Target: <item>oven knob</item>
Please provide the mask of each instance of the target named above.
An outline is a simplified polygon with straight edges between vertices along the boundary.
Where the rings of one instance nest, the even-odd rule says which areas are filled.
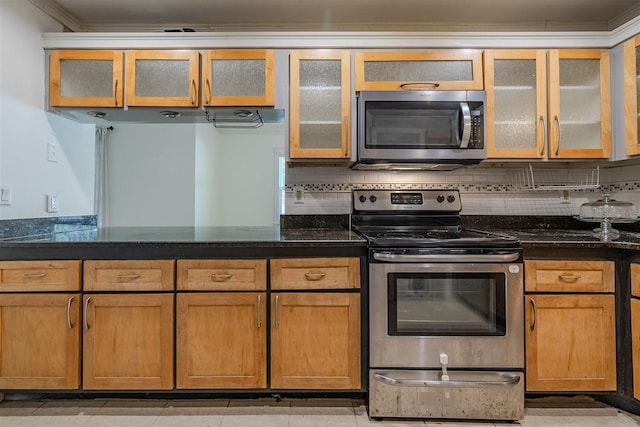
[[[445,199],[443,195],[438,195],[436,199],[438,203],[440,203],[444,202]]]
[[[455,200],[455,196],[451,195],[449,195],[448,197],[447,195],[447,200],[449,203],[453,203]]]
[[[362,196],[359,196],[359,201],[362,203],[366,202],[367,198],[363,195],[360,195]]]
[[[376,202],[377,198],[376,196],[372,195],[369,198],[369,199],[372,203]]]

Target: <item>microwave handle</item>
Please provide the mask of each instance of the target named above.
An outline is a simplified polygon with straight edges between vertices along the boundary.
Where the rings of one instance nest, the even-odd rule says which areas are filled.
[[[468,147],[470,141],[471,131],[471,112],[469,106],[466,102],[460,102],[460,108],[463,118],[463,122],[461,132],[462,130],[459,147],[465,149]]]

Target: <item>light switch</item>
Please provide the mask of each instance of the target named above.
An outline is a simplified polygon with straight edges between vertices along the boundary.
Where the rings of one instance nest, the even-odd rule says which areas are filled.
[[[0,205],[11,205],[12,201],[12,190],[10,186],[6,185],[2,185],[1,187],[0,185]]]

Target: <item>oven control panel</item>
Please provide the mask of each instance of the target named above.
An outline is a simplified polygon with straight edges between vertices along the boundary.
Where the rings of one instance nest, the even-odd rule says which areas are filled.
[[[461,205],[460,196],[458,190],[354,190],[353,195],[353,211],[377,212],[404,211],[433,212],[452,213],[457,213],[461,211]]]

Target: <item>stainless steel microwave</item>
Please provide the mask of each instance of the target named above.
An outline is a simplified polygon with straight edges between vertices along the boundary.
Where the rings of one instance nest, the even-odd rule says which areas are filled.
[[[358,169],[409,169],[450,170],[464,165],[475,164],[486,158],[486,146],[485,115],[486,91],[361,91],[358,97],[357,114],[357,161],[351,168]]]

